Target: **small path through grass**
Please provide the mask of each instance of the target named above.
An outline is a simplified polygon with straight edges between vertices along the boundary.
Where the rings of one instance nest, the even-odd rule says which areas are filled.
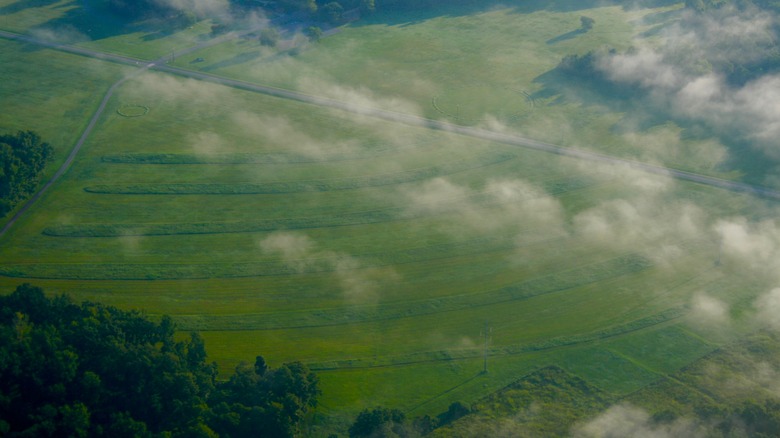
[[[107,92],[82,135],[61,167],[55,174],[6,224],[0,232],[0,239],[58,179],[67,171],[105,109],[107,103],[117,88],[127,80],[147,70],[152,69],[234,88],[323,107],[331,108],[413,126],[456,133],[462,135],[584,160],[623,166],[647,173],[661,175],[736,192],[747,193],[780,201],[780,192],[766,187],[708,176],[700,174],[613,156],[588,150],[561,146],[543,142],[517,135],[461,125],[445,121],[429,119],[419,116],[359,105],[319,96],[252,83],[166,65],[168,55],[150,62],[130,57],[112,54],[65,44],[49,42],[30,36],[0,30],[0,37],[94,58],[136,66],[141,62],[145,63],[140,69],[114,83]],[[230,33],[181,51],[181,55],[256,31],[252,29],[237,33]]]
[[[143,66],[131,74],[120,79],[110,87],[99,104],[98,108],[91,117],[87,126],[66,159],[54,175],[19,209],[0,231],[0,239],[24,215],[69,168],[86,140],[103,114],[109,101],[118,87],[128,80],[139,75],[147,70],[167,61],[169,57],[166,55],[156,60],[149,62],[126,56],[105,53],[71,45],[49,42],[30,36],[0,30],[0,37],[54,49],[93,58],[137,66],[143,62]],[[253,28],[239,33],[232,32],[194,46],[178,52],[182,55],[256,31],[257,29]]]

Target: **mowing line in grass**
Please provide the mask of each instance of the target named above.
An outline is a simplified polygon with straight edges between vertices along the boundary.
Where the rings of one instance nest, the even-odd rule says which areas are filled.
[[[108,184],[84,187],[85,192],[100,194],[151,195],[186,195],[195,194],[222,195],[245,194],[282,194],[304,192],[320,192],[342,190],[352,190],[364,188],[399,184],[434,178],[493,165],[513,159],[515,155],[502,153],[485,155],[474,159],[460,161],[397,173],[359,177],[304,181],[258,183],[260,184],[220,184],[216,183],[200,184]]]
[[[176,315],[175,320],[183,330],[269,330],[344,325],[373,321],[392,320],[489,306],[507,302],[521,301],[547,294],[569,290],[574,288],[640,272],[653,266],[648,260],[636,254],[630,254],[549,275],[534,278],[493,290],[421,300],[407,301],[400,303],[342,308],[308,310],[304,312],[289,312],[268,314],[212,315]]]
[[[492,357],[516,355],[553,350],[565,347],[571,347],[616,337],[657,326],[680,318],[687,313],[687,309],[683,307],[675,307],[653,315],[627,323],[584,334],[551,338],[544,341],[533,343],[489,348],[488,355]],[[421,352],[395,356],[360,358],[306,363],[312,370],[323,371],[345,369],[354,369],[377,368],[413,365],[423,363],[456,361],[477,358],[482,356],[484,352],[481,348],[475,348]]]
[[[379,147],[368,143],[363,151],[347,153],[327,153],[315,156],[304,154],[287,153],[283,152],[256,154],[258,153],[201,154],[169,153],[126,153],[105,155],[100,158],[102,162],[116,164],[137,164],[141,165],[154,164],[178,164],[199,165],[222,164],[289,164],[322,163],[360,160],[376,158],[416,147],[421,145],[392,146],[384,145]]]
[[[93,224],[57,225],[44,228],[42,234],[53,237],[112,237],[211,234],[244,233],[338,227],[362,225],[399,221],[417,220],[421,218],[447,212],[410,213],[406,206],[379,210],[334,214],[325,216],[271,219],[254,221],[188,223],[119,224]],[[578,178],[574,178],[561,181],[555,181],[549,184],[550,190],[546,191],[549,195],[557,195],[587,188],[597,183]],[[484,198],[485,194],[478,194],[467,198]]]

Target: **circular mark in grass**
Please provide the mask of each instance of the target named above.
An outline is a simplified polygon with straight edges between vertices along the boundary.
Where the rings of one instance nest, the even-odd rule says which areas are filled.
[[[147,114],[149,110],[149,107],[141,105],[124,105],[117,109],[117,113],[125,117],[139,117]]]
[[[432,98],[432,105],[440,113],[454,120],[464,122],[480,122],[485,121],[491,116],[503,120],[510,120],[519,118],[531,112],[534,107],[534,100],[527,92],[505,87],[495,87],[484,85],[473,85],[450,89]]]

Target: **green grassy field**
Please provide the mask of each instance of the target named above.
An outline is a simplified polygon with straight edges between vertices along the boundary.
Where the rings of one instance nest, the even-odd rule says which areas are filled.
[[[54,153],[51,165],[45,170],[44,178],[49,178],[64,160],[110,85],[130,70],[120,66],[65,54],[56,51],[0,40],[0,62],[1,66],[0,97],[3,102],[13,102],[0,118],[0,131],[7,133],[30,129],[37,132],[52,146]]]
[[[344,431],[357,411],[377,405],[397,407],[412,415],[438,414],[456,399],[471,403],[543,367],[555,365],[616,397],[637,391],[716,349],[723,340],[693,326],[688,319],[695,294],[710,294],[740,309],[767,286],[761,278],[748,278],[729,259],[720,263],[717,220],[746,214],[757,220],[771,216],[773,204],[747,195],[444,132],[405,125],[156,72],[145,72],[120,85],[69,172],[1,239],[0,286],[6,292],[24,281],[41,285],[46,291],[172,317],[183,331],[201,330],[210,355],[224,373],[261,353],[271,365],[299,359],[318,371],[324,388],[316,431]],[[174,66],[469,125],[508,130],[561,145],[579,146],[723,177],[739,178],[738,172],[718,165],[722,147],[713,139],[686,139],[672,122],[628,133],[619,128],[625,113],[578,90],[564,92],[562,79],[547,75],[563,56],[607,45],[624,49],[636,35],[673,20],[680,4],[653,9],[610,6],[584,10],[570,2],[518,2],[513,6],[489,8],[456,7],[414,15],[381,14],[356,22],[317,44],[303,44],[297,55],[262,50],[249,40],[230,41],[173,60]],[[131,68],[1,40],[2,76],[25,79],[0,82],[0,92],[9,109],[0,116],[1,130],[34,129],[64,158],[107,89]],[[146,43],[141,34],[128,31],[80,43],[84,47],[152,59],[204,38],[207,21]],[[12,11],[14,3],[4,0],[0,28],[23,32],[71,16],[55,4]],[[571,36],[585,13],[597,21],[593,31]],[[489,326],[489,373],[482,375],[485,321]]]

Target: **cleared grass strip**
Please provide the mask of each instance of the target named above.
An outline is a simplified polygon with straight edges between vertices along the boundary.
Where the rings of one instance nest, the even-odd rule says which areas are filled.
[[[461,160],[436,166],[395,173],[369,176],[320,180],[260,183],[226,184],[213,183],[203,184],[194,183],[178,184],[111,184],[84,187],[85,192],[100,194],[147,195],[234,195],[257,194],[283,194],[307,192],[321,192],[357,189],[407,183],[447,175],[498,164],[516,158],[513,154],[504,153],[485,155],[467,160]]]
[[[363,306],[265,314],[209,315],[180,315],[175,317],[178,326],[183,330],[266,330],[343,325],[374,321],[399,319],[468,309],[527,299],[546,294],[563,291],[642,271],[652,266],[651,262],[640,255],[630,254],[601,262],[524,281],[495,290],[466,294],[374,306]]]
[[[552,338],[536,343],[522,344],[490,348],[487,354],[492,357],[523,354],[579,345],[611,338],[627,334],[652,327],[679,318],[687,312],[687,308],[681,306],[668,309],[659,313],[623,324],[609,327],[593,332]],[[456,349],[422,352],[403,355],[391,356],[349,359],[306,363],[313,370],[322,371],[346,369],[354,369],[402,366],[422,363],[441,362],[470,359],[482,357],[484,351],[480,348],[471,348],[467,349]]]
[[[230,278],[268,276],[277,276],[331,272],[336,269],[331,260],[312,258],[297,260],[294,266],[278,261],[235,263],[181,264],[115,264],[105,263],[91,264],[87,263],[73,264],[62,263],[42,264],[20,264],[0,266],[0,275],[11,277],[53,279],[116,280],[136,280]],[[465,241],[433,245],[392,252],[386,251],[375,253],[359,254],[363,268],[372,268],[409,263],[416,263],[509,250],[518,247],[509,236],[496,236]],[[540,242],[537,244],[551,244],[559,238]]]
[[[349,153],[334,153],[317,156],[289,153],[265,153],[261,154],[253,153],[207,154],[155,153],[126,153],[105,155],[100,158],[103,163],[151,165],[159,164],[170,165],[208,165],[217,164],[221,165],[230,164],[288,164],[321,163],[357,160],[373,158],[399,150],[400,148],[380,147]]]
[[[361,225],[387,222],[405,219],[415,219],[415,217],[404,215],[405,209],[399,208],[391,209],[346,213],[324,216],[270,219],[253,221],[185,223],[139,224],[101,224],[61,225],[48,227],[43,230],[44,235],[56,237],[105,237],[213,234],[261,232],[281,230],[293,230]]]
[[[57,225],[44,228],[42,234],[53,237],[72,237],[77,238],[92,237],[154,236],[177,235],[241,233],[264,232],[282,230],[295,230],[363,225],[405,220],[420,219],[424,214],[410,214],[407,208],[389,208],[387,209],[344,213],[322,216],[271,219],[252,221],[185,223],[119,224],[81,224]],[[590,187],[595,182],[580,178],[551,181],[545,185],[546,192],[553,196]],[[478,202],[487,202],[489,197],[485,194],[478,194],[474,200]],[[459,199],[451,199],[453,206]]]
[[[184,263],[174,264],[146,263],[138,264],[86,263],[71,264],[65,263],[32,263],[0,265],[0,276],[20,278],[83,280],[187,280],[295,275],[331,272],[335,269],[332,260],[312,258],[297,260],[293,266],[277,261],[264,262],[189,264]],[[498,235],[490,237],[411,248],[393,252],[385,251],[373,253],[364,253],[356,255],[362,260],[361,268],[373,268],[396,265],[427,262],[469,256],[480,255],[515,249],[519,246],[508,235]],[[530,242],[528,245],[550,245],[559,244],[565,237]]]

